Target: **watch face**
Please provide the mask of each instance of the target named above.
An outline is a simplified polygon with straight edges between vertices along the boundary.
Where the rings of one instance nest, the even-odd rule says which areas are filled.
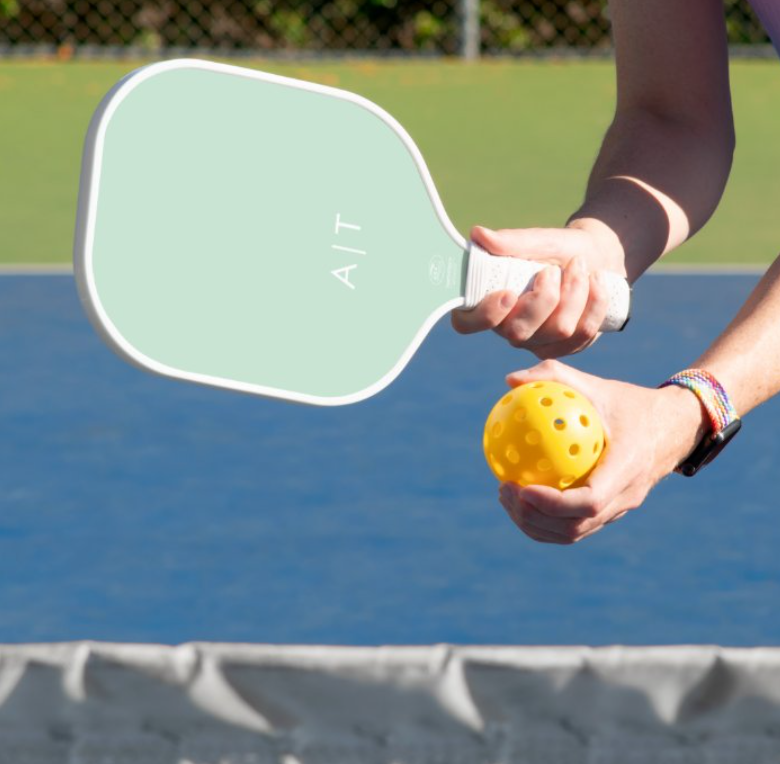
[[[705,437],[702,441],[685,460],[678,466],[677,471],[687,477],[693,476],[704,466],[713,460],[731,440],[741,428],[741,419],[736,419],[717,433]]]

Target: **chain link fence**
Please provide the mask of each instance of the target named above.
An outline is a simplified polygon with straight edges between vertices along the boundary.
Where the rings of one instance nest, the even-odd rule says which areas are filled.
[[[605,0],[346,0],[72,0],[0,0],[0,53],[19,54],[56,51],[59,55],[140,53],[151,56],[184,51],[208,51],[231,55],[301,53],[324,54],[342,53],[459,55],[472,58],[478,55],[519,54],[549,50],[587,52],[609,50],[609,20]],[[741,47],[766,43],[767,38],[745,0],[726,0],[725,5],[730,42]]]

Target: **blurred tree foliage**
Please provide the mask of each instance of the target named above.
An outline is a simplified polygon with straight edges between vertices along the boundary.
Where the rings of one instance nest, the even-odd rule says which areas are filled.
[[[457,54],[461,43],[460,0],[107,0],[0,0],[0,43],[7,45],[100,46],[137,46],[150,51],[171,48],[202,48],[236,50],[359,50],[379,52],[401,51]],[[609,46],[609,22],[605,0],[480,0],[481,50],[490,53],[518,53],[529,50],[560,47],[600,48]],[[766,42],[766,38],[745,0],[725,0],[729,38],[734,43]]]

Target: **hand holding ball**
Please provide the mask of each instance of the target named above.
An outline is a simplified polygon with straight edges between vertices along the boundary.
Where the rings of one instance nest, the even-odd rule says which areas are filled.
[[[562,490],[581,485],[597,463],[605,444],[604,431],[598,412],[590,401],[579,392],[558,382],[545,381],[524,384],[507,393],[492,409],[485,425],[483,444],[485,456],[492,471],[501,482],[516,482],[522,486],[534,484],[550,486]]]

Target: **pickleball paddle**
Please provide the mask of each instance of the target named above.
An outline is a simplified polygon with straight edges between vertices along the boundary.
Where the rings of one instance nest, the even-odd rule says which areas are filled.
[[[506,288],[522,293],[542,266],[514,258],[494,257],[465,241],[448,219],[420,152],[404,129],[382,108],[350,92],[243,68],[196,60],[177,60],[145,66],[123,79],[103,99],[90,124],[83,157],[74,258],[75,275],[87,314],[105,341],[125,359],[145,369],[179,379],[311,404],[334,405],[356,402],[381,391],[401,372],[436,321],[454,308],[473,307],[489,292]],[[611,306],[602,330],[619,330],[627,320],[631,292],[625,279],[610,275]]]

